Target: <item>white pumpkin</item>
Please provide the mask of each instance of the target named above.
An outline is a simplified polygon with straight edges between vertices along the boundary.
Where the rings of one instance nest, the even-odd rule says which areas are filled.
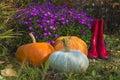
[[[49,62],[50,67],[53,69],[63,72],[78,72],[76,73],[85,72],[86,71],[89,65],[89,61],[86,55],[82,53],[78,50],[70,50],[68,45],[67,44],[67,39],[63,39],[62,41],[64,45],[65,49],[64,47],[64,50],[57,51],[52,53],[49,58],[48,60]]]
[[[86,71],[89,65],[89,61],[86,55],[77,50],[71,50],[67,52],[63,50],[62,50],[60,51],[59,51],[52,53],[48,60],[49,62],[50,67],[55,70],[63,72],[73,72],[77,73],[84,72]]]
[[[70,50],[68,44],[67,43],[67,39],[63,39],[62,41],[64,45],[64,50],[57,51],[52,53],[49,58],[48,60],[49,62],[50,67],[53,69],[58,70],[56,71],[67,72],[71,72],[78,73],[85,72],[87,69],[89,65],[89,61],[86,55],[82,53],[78,50]]]

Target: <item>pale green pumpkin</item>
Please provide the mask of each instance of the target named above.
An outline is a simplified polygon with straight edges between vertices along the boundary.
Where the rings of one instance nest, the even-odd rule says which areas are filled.
[[[67,47],[65,43],[66,48],[65,46],[65,50],[62,50],[54,52],[50,55],[49,59],[48,59],[50,67],[55,70],[62,72],[73,72],[78,73],[85,72],[87,69],[89,65],[89,61],[86,55],[82,53],[78,50],[70,50],[69,51],[68,46]]]

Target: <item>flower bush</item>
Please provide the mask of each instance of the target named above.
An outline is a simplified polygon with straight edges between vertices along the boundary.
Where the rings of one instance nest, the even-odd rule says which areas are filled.
[[[22,9],[15,14],[17,15],[14,15],[14,19],[17,25],[18,25],[17,30],[19,31],[23,31],[28,34],[30,32],[34,34],[37,41],[44,41],[48,42],[52,44],[54,44],[54,40],[58,37],[61,36],[72,35],[80,37],[84,39],[84,40],[88,40],[89,36],[91,31],[90,30],[92,26],[92,24],[93,18],[89,17],[85,11],[78,11],[73,8],[67,8],[65,4],[60,6],[61,5],[56,6],[52,4],[48,3],[45,3],[40,5],[36,3],[24,9]]]

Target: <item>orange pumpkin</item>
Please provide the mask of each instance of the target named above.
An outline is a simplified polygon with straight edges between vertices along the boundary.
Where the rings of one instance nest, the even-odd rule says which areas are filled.
[[[24,62],[29,62],[31,64],[35,66],[39,66],[47,60],[50,55],[54,50],[53,46],[48,43],[44,42],[36,42],[36,41],[33,35],[30,33],[31,38],[32,36],[33,42],[33,43],[26,44],[19,47],[16,52],[15,54],[15,58],[16,57],[18,61],[22,62],[26,61]]]
[[[63,39],[67,39],[68,41],[68,45],[70,49],[78,50],[86,55],[88,54],[88,50],[87,45],[84,41],[76,36],[62,36],[58,38],[55,40],[55,42],[54,47],[56,51],[58,51],[64,49],[64,47],[62,41]]]

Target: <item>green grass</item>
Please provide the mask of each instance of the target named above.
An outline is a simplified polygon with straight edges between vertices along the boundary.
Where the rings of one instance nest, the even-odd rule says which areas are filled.
[[[77,74],[73,73],[75,74],[67,73],[60,73],[56,71],[53,71],[46,62],[46,64],[45,64],[41,67],[37,68],[27,64],[19,64],[16,60],[14,56],[10,56],[10,54],[7,54],[3,56],[0,56],[0,61],[5,61],[5,63],[1,65],[0,63],[0,70],[3,70],[7,66],[11,64],[13,66],[12,68],[16,71],[18,76],[16,77],[5,77],[1,75],[0,76],[4,77],[7,80],[119,80],[120,78],[120,53],[119,51],[120,47],[119,45],[120,41],[118,41],[118,37],[112,36],[110,36],[106,35],[105,38],[107,42],[106,43],[107,48],[110,55],[110,59],[106,60],[98,59],[97,60],[93,59],[89,59],[90,63],[90,64],[86,72],[84,73]]]

